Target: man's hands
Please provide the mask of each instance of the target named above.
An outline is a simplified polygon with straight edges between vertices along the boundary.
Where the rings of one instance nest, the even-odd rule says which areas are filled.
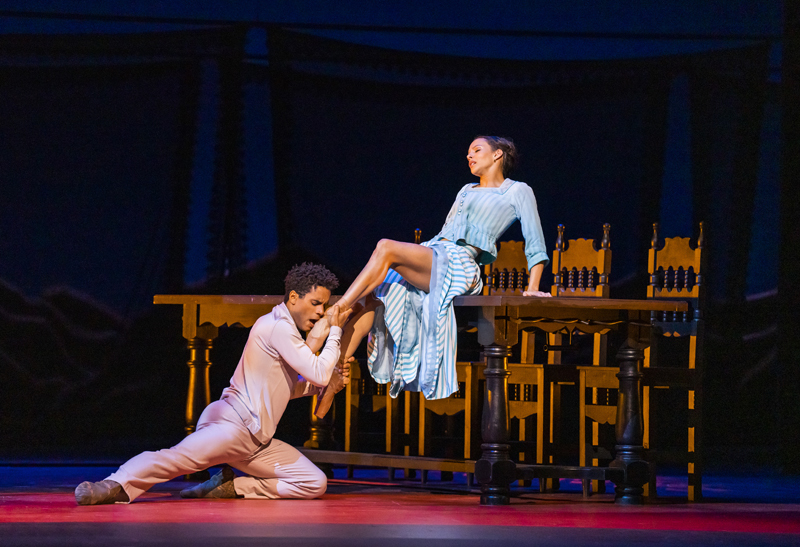
[[[330,325],[328,321],[327,316],[325,316],[316,321],[310,332],[308,333],[307,338],[325,339],[328,335],[330,330]]]
[[[336,366],[329,382],[327,389],[336,393],[342,390],[346,385],[350,383],[351,365],[354,361],[354,357],[350,356],[346,361],[340,361]]]
[[[320,418],[324,417],[331,405],[335,394],[343,389],[350,381],[351,365],[355,359],[351,357],[337,363],[335,367],[328,385],[322,391],[318,397],[314,414]],[[337,304],[330,307],[326,312],[325,316],[317,321],[307,337],[306,342],[315,353],[322,345],[321,341],[327,337],[331,327],[343,327],[353,310],[349,308],[343,312]]]
[[[306,345],[310,348],[313,353],[317,353],[322,348],[330,330],[330,326],[326,317],[321,317],[314,325],[306,337]]]
[[[329,383],[322,391],[317,400],[317,404],[314,410],[314,414],[320,418],[324,417],[329,409],[333,401],[335,393],[341,391],[350,381],[351,364],[355,361],[353,356],[337,363],[335,367]]]
[[[355,358],[352,356],[343,361],[338,362],[334,370],[334,376],[338,374],[343,378],[343,383],[346,385],[350,383],[351,377],[351,365],[355,362]]]
[[[352,308],[348,307],[349,308],[342,312],[338,304],[335,304],[326,310],[325,318],[330,326],[343,327],[352,312]],[[318,323],[323,320],[321,319]]]
[[[331,326],[336,326],[343,327],[351,313],[352,309],[340,313],[338,308],[335,304],[327,310],[325,315],[316,322],[306,337],[306,343],[311,350],[315,353],[320,350],[329,334]]]

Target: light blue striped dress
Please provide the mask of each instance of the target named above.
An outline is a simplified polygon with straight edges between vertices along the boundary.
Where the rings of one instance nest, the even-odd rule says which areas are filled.
[[[525,239],[525,252],[529,269],[536,264],[549,261],[533,192],[527,184],[507,179],[496,188],[482,188],[475,184],[467,184],[461,189],[440,233],[422,245],[432,248],[434,255],[429,292],[422,291],[407,282],[396,271],[390,270],[384,281],[373,293],[384,304],[378,308],[368,341],[368,365],[373,378],[380,383],[390,383],[390,395],[396,397],[402,390],[421,391],[427,400],[445,398],[458,390],[456,374],[456,322],[452,302],[456,296],[480,293],[482,286],[479,265],[490,263],[496,259],[496,241],[515,220],[519,219]]]

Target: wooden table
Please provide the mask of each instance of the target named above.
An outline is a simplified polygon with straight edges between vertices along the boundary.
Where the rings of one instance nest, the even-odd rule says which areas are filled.
[[[509,484],[519,478],[577,477],[591,479],[611,480],[616,485],[616,501],[621,504],[639,504],[643,502],[643,486],[649,479],[649,468],[644,451],[641,389],[643,352],[650,342],[652,312],[689,312],[689,304],[684,301],[647,299],[637,300],[589,298],[546,298],[493,295],[457,297],[453,303],[477,326],[479,343],[484,347],[486,388],[483,408],[481,457],[475,463],[475,477],[481,485],[481,504],[500,505],[509,503]],[[509,456],[508,399],[508,359],[522,329],[535,326],[545,321],[587,325],[613,325],[627,333],[627,340],[617,354],[620,382],[616,424],[616,457],[607,468],[582,468],[546,465],[516,465]],[[211,402],[209,383],[210,350],[221,326],[250,327],[261,316],[283,301],[283,296],[257,296],[155,295],[154,304],[183,305],[183,335],[187,340],[190,356],[188,363],[190,371],[186,410],[186,433],[193,432],[201,411]]]
[[[475,465],[475,477],[481,485],[481,504],[500,505],[509,503],[509,484],[517,478],[577,478],[597,480],[611,480],[616,485],[616,502],[622,504],[643,504],[643,486],[649,480],[649,465],[645,458],[643,443],[642,366],[645,348],[649,346],[651,337],[651,318],[655,319],[653,312],[687,312],[690,305],[684,301],[647,299],[643,300],[589,298],[544,298],[498,295],[494,296],[464,296],[454,299],[454,305],[461,308],[472,308],[472,314],[478,329],[478,340],[484,349],[486,385],[482,421],[482,453]],[[616,356],[619,367],[619,394],[617,408],[615,458],[607,468],[570,467],[546,465],[516,465],[509,456],[508,399],[508,361],[512,347],[518,343],[520,330],[549,322],[560,322],[565,325],[585,325],[588,330],[608,325],[622,329],[628,337]]]

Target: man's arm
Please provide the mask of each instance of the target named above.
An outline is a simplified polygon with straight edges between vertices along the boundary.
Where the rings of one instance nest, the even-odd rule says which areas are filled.
[[[341,327],[331,327],[325,346],[318,357],[301,337],[295,326],[285,321],[280,321],[273,330],[270,343],[288,365],[309,382],[320,387],[327,385],[330,380],[334,367],[338,361],[340,354],[340,347]]]
[[[314,414],[319,418],[323,418],[326,414],[332,404],[335,394],[342,390],[350,381],[351,365],[359,366],[355,362],[352,356],[344,362],[340,362],[335,369],[330,382],[326,387],[322,388],[318,396]]]
[[[305,342],[311,351],[316,354],[322,347],[330,331],[330,327],[326,317],[324,317],[316,322],[314,326],[307,336]],[[301,376],[301,380],[295,387],[291,396],[292,399],[306,396],[319,394],[324,388],[313,384]],[[335,371],[330,381],[333,382],[336,375]],[[338,364],[334,370],[338,370],[339,366]]]
[[[318,357],[301,337],[295,325],[286,321],[280,321],[275,325],[269,342],[287,364],[308,381],[317,386],[324,387],[329,383],[334,367],[340,358],[340,340],[343,326],[350,314],[350,310],[340,313],[338,305],[333,305],[326,314],[327,323],[330,325],[326,344]]]

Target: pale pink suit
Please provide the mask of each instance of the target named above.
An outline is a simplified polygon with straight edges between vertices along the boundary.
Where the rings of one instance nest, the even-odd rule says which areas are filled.
[[[172,448],[142,453],[128,461],[107,478],[121,484],[131,501],[156,484],[225,463],[247,474],[233,479],[236,493],[252,499],[298,498],[317,498],[326,491],[327,481],[325,474],[295,448],[273,437],[276,427],[290,399],[319,393],[320,389],[328,384],[340,354],[341,327],[331,327],[327,341],[319,356],[315,356],[305,343],[285,304],[280,304],[269,313],[259,318],[252,328],[241,358],[231,380],[230,386],[224,390],[220,400],[214,402],[204,410],[197,424],[197,430]]]

